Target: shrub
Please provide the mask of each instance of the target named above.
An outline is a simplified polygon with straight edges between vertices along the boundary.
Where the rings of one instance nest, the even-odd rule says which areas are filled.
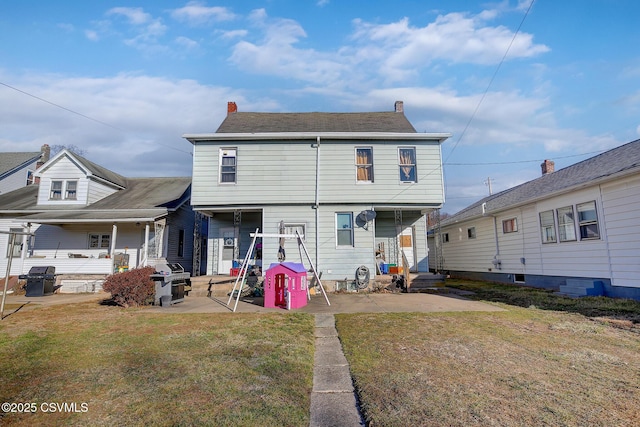
[[[143,267],[124,272],[113,274],[107,277],[103,285],[103,289],[111,294],[113,301],[117,304],[124,307],[137,306],[144,305],[152,302],[155,292],[155,285],[149,276],[155,272],[154,267]]]

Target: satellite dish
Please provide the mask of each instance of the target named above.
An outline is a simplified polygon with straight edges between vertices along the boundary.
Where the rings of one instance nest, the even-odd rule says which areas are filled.
[[[368,222],[372,220],[376,217],[376,212],[372,210],[364,210],[358,214],[355,221],[357,226],[358,226],[366,230],[368,230]]]

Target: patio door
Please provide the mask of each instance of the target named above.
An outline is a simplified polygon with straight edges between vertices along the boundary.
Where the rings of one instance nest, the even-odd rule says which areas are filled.
[[[415,243],[414,228],[411,226],[403,229],[400,238],[400,248],[404,253],[406,258],[409,265],[409,271],[416,271],[415,248]]]
[[[232,226],[228,228],[221,228],[220,231],[218,248],[219,246],[218,274],[229,274],[231,269],[233,266],[235,247],[237,240],[235,234],[235,230]]]

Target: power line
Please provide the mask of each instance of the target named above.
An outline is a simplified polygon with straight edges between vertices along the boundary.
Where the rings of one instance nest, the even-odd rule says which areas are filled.
[[[90,120],[123,132],[123,130],[117,127],[86,115],[57,104],[37,96],[2,82],[0,82],[0,85],[2,85],[18,92],[36,99],[43,102],[47,103],[56,107]]]
[[[42,98],[20,89],[0,81],[0,85],[1,85],[33,98],[51,105],[76,115],[122,132],[126,132],[126,131],[118,127],[94,118],[81,113],[63,106]],[[193,156],[193,152],[178,149],[169,145],[157,143],[157,144],[179,152],[185,153]]]
[[[545,160],[543,159],[534,159],[532,160],[511,161],[505,162],[488,162],[466,163],[446,163],[445,166],[472,166],[495,165],[518,164],[525,163],[535,163],[540,162]],[[599,154],[604,152],[608,150],[600,150],[596,151],[579,154],[553,157],[553,159],[562,159],[566,158],[579,157],[587,155]]]
[[[489,90],[507,56],[522,26],[532,7],[535,0],[531,0],[530,4],[525,13],[508,46],[501,60],[497,66],[486,88],[476,106],[471,116],[465,126],[457,141],[455,143],[451,151],[448,155],[444,162],[446,163],[447,159],[451,156],[462,139],[476,115]]]

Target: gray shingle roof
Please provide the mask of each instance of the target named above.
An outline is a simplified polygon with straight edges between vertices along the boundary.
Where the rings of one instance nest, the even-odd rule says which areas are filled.
[[[166,177],[161,178],[126,178],[126,188],[88,206],[57,206],[53,205],[37,206],[37,199],[38,185],[31,185],[0,196],[0,211],[16,211],[22,213],[34,212],[30,216],[25,218],[35,221],[39,219],[97,219],[111,219],[154,216],[161,216],[171,209],[178,207],[188,199],[191,181],[190,177]]]
[[[41,152],[8,152],[4,153],[0,153],[0,176],[5,173],[10,171],[24,164],[33,162],[38,160],[41,155]]]
[[[585,185],[605,180],[610,177],[622,174],[640,173],[640,140],[636,140],[575,164],[514,187],[484,198],[471,205],[442,221],[442,226],[456,222],[482,216],[482,204],[486,203],[486,212],[496,212],[522,205],[531,201],[566,191]]]
[[[73,156],[78,160],[95,176],[115,184],[125,188],[127,179],[124,177],[83,157],[75,153],[69,153]]]
[[[271,113],[238,112],[228,114],[215,133],[269,133],[292,132],[380,132],[403,133],[416,133],[415,129],[407,119],[403,113],[391,112],[349,113],[325,113],[321,112],[299,113]]]

